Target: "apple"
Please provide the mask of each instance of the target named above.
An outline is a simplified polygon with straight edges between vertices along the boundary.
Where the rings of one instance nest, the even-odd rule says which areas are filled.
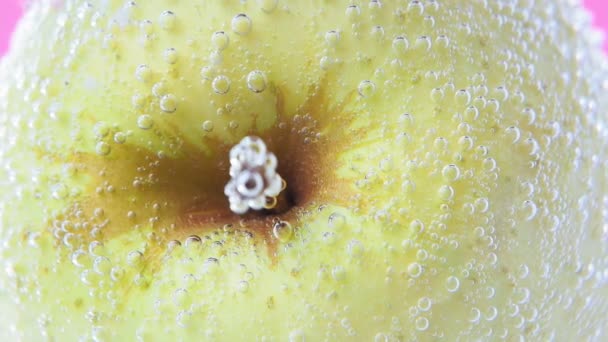
[[[605,340],[608,334],[608,64],[585,11],[577,1],[436,0],[388,1],[297,1],[43,0],[30,3],[0,67],[0,334],[4,341],[261,340],[323,340],[392,341],[477,340],[540,341]]]

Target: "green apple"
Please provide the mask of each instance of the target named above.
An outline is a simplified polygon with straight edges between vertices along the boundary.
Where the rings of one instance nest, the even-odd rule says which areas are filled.
[[[6,341],[261,340],[358,341],[469,340],[545,341],[604,340],[608,334],[608,64],[600,49],[601,39],[590,29],[589,16],[575,0],[411,0],[327,0],[193,1],[43,0],[31,3],[0,66],[0,335]],[[246,159],[229,155],[248,136],[272,171],[259,183],[238,180]],[[266,194],[269,202],[235,195],[234,189]]]

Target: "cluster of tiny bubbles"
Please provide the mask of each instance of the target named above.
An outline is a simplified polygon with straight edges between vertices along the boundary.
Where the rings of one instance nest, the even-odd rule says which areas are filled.
[[[276,220],[273,225],[272,232],[274,237],[278,240],[282,242],[286,242],[288,241],[292,238],[293,234],[293,230],[292,226],[289,222],[280,220]]]
[[[218,75],[213,79],[212,84],[212,88],[215,93],[220,94],[225,94],[229,91],[231,86],[231,82],[229,78],[227,76],[223,75]]]
[[[175,26],[176,21],[176,17],[174,13],[171,11],[165,11],[160,14],[159,19],[159,23],[162,28],[166,30],[172,30]]]
[[[233,18],[231,22],[231,27],[234,32],[239,35],[247,35],[251,30],[252,26],[252,22],[251,19],[245,14],[242,13],[238,14],[234,17]]]
[[[267,80],[266,76],[263,72],[258,70],[254,70],[248,74],[246,79],[248,88],[252,91],[256,93],[261,93],[266,89],[267,85]]]
[[[369,80],[364,80],[363,82],[362,80],[358,86],[358,92],[361,97],[366,98],[371,97],[375,92],[376,88],[375,83]]]

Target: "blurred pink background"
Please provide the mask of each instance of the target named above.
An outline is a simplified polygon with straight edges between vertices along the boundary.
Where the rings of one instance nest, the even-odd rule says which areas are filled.
[[[0,55],[4,54],[8,48],[9,44],[9,37],[21,13],[21,4],[25,0],[0,0]],[[603,30],[608,38],[608,0],[584,0],[585,5],[592,10],[594,17],[594,21],[595,25]],[[604,48],[608,53],[608,42],[606,38],[604,44]]]

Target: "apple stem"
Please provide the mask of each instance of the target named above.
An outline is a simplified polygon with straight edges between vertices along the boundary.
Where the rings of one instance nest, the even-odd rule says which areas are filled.
[[[277,198],[280,192],[284,190],[286,186],[286,182],[280,177],[276,171],[278,162],[276,157],[273,153],[268,151],[264,142],[261,138],[253,136],[247,136],[231,149],[229,154],[230,162],[230,174],[231,178],[225,187],[224,192],[229,201],[231,211],[237,214],[244,214],[250,209],[258,210],[275,208],[278,202]]]

